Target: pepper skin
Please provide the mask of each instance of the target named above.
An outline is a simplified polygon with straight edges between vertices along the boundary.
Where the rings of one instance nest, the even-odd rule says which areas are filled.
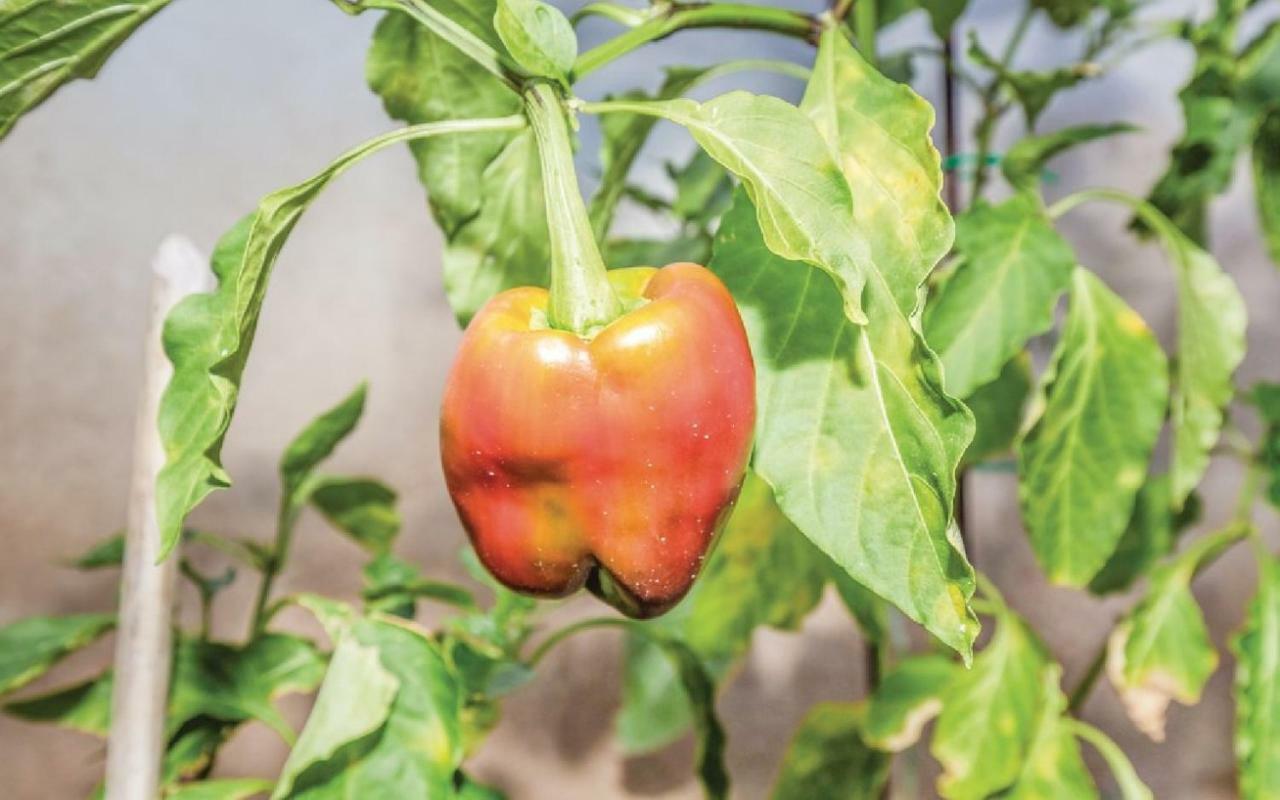
[[[755,416],[755,370],[741,319],[730,293],[713,273],[696,264],[676,263],[661,269],[637,268],[610,271],[610,283],[629,310],[588,339],[546,326],[547,290],[531,287],[511,289],[492,298],[469,325],[445,389],[441,422],[442,459],[448,490],[481,561],[500,582],[517,591],[547,597],[570,595],[584,585],[631,617],[651,617],[665,612],[686,594],[738,494],[750,452]]]

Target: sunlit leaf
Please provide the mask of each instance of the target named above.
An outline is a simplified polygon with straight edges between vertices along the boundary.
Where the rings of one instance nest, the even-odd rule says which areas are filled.
[[[532,75],[556,80],[567,85],[577,52],[577,38],[572,26],[563,13],[553,6],[540,0],[499,0],[494,18],[494,29],[514,60]]]
[[[0,695],[13,691],[35,680],[68,654],[89,644],[115,625],[115,615],[103,614],[83,614],[59,617],[34,617],[23,619],[0,628]]]
[[[1235,750],[1239,762],[1241,796],[1249,800],[1280,796],[1280,562],[1273,556],[1261,554],[1258,561],[1259,575],[1258,587],[1249,608],[1244,627],[1231,643],[1237,661],[1235,679],[1236,719]]]
[[[859,201],[851,218],[859,250],[872,260],[863,301],[870,324],[856,327],[843,317],[844,299],[826,275],[780,257],[762,235],[756,215],[742,196],[721,222],[711,266],[731,289],[742,311],[756,361],[759,411],[754,469],[774,487],[780,507],[803,532],[853,578],[903,610],[965,656],[979,627],[966,602],[972,591],[972,572],[956,540],[948,535],[956,466],[973,433],[968,411],[943,393],[936,359],[924,345],[913,317],[920,282],[949,246],[950,224],[936,192],[942,177],[928,134],[933,110],[908,89],[875,74],[840,36],[826,37],[804,106],[827,136]],[[829,224],[834,212],[825,209],[817,218]]]
[[[1045,674],[1052,666],[1045,649],[1022,620],[1005,611],[997,621],[996,632],[989,645],[976,656],[971,670],[962,672],[951,681],[942,699],[942,707],[930,748],[945,770],[937,787],[943,797],[963,800],[983,798],[1008,787],[1017,780],[1034,741],[1043,697]]]
[[[1199,539],[1178,555],[1156,567],[1151,574],[1148,588],[1143,598],[1115,628],[1108,642],[1106,673],[1120,695],[1129,716],[1136,726],[1154,740],[1163,741],[1167,706],[1174,699],[1185,705],[1197,704],[1204,686],[1217,666],[1218,657],[1199,606],[1191,592],[1190,585],[1195,574],[1231,545],[1247,534],[1247,528],[1236,526]]]
[[[394,542],[402,522],[395,506],[396,492],[376,479],[323,476],[316,481],[309,495],[310,502],[336,528],[349,536],[363,548],[374,554],[386,552]]]
[[[1020,194],[996,206],[980,204],[956,219],[956,250],[961,260],[928,301],[924,318],[925,337],[943,361],[946,390],[959,398],[996,379],[1004,365],[1034,336],[1051,328],[1056,302],[1069,285],[1076,260],[1073,251],[1051,225],[1038,199],[1028,194]]]
[[[1072,281],[1070,309],[1051,364],[1041,381],[1046,397],[1044,411],[1019,446],[1019,491],[1024,520],[1039,561],[1052,582],[1084,586],[1102,567],[1117,546],[1131,516],[1137,491],[1143,483],[1163,419],[1168,393],[1167,362],[1158,342],[1142,319],[1090,272],[1077,268]]]
[[[113,52],[140,26],[171,0],[58,0],[9,0],[0,5],[0,104],[0,140],[4,137],[22,115],[37,106],[63,85],[77,78],[93,78]]]
[[[796,733],[783,759],[780,773],[771,795],[774,800],[810,800],[814,798],[844,798],[848,800],[879,800],[889,777],[890,756],[867,746],[861,739],[860,730],[865,708],[858,704],[824,703],[811,708]]]
[[[1059,685],[1062,670],[1054,665],[1042,671],[1042,691],[1034,738],[1016,781],[1010,791],[1002,796],[1011,800],[1076,800],[1080,798],[1098,798],[1098,792],[1084,763],[1075,736],[1063,714],[1067,704]]]
[[[376,618],[355,620],[338,644],[333,663],[308,722],[284,768],[272,798],[452,797],[454,774],[461,762],[460,693],[452,673],[426,633],[404,624]]]
[[[943,699],[951,682],[964,675],[964,671],[950,659],[939,655],[922,655],[905,658],[885,675],[868,702],[862,730],[862,738],[876,749],[899,753],[917,742],[925,725],[942,711]]]

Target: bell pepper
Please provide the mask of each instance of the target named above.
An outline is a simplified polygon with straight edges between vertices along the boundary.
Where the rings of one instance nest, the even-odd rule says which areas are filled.
[[[469,324],[446,386],[441,419],[442,460],[448,489],[480,560],[500,582],[517,591],[547,597],[566,596],[584,585],[631,617],[655,616],[673,606],[691,586],[739,491],[750,452],[755,418],[754,368],[743,324],[731,295],[713,272],[695,264],[679,263],[660,268],[610,270],[607,281],[624,309],[614,320],[587,335],[549,327],[547,290],[534,287],[513,288],[492,298]]]

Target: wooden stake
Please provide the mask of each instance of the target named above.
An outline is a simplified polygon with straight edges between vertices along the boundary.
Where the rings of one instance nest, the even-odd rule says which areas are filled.
[[[154,260],[150,321],[145,346],[145,371],[136,424],[115,659],[111,725],[108,740],[105,795],[110,800],[154,800],[158,796],[161,762],[166,745],[165,724],[172,651],[172,616],[178,551],[159,564],[160,536],[155,513],[155,479],[165,460],[157,426],[158,405],[173,371],[162,347],[163,321],[172,307],[189,294],[212,291],[216,283],[207,261],[186,238],[171,236],[162,243]]]

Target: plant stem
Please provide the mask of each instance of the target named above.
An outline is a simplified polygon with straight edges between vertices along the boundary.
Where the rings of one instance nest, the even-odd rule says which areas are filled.
[[[858,0],[854,6],[854,23],[859,49],[863,57],[874,67],[877,61],[876,43],[877,27],[877,12],[876,3],[872,0]]]
[[[571,625],[561,629],[552,634],[533,650],[526,662],[532,669],[558,644],[576,634],[583,631],[607,627],[634,628],[636,623],[625,619],[605,617],[589,619]]]
[[[263,568],[262,578],[251,618],[250,639],[254,638],[262,632],[269,618],[266,613],[267,606],[275,580],[287,558],[297,514],[290,509],[290,498],[286,495],[282,495],[277,514],[275,538],[270,554]]]
[[[747,29],[768,31],[816,42],[821,26],[814,17],[784,9],[733,3],[671,2],[657,7],[658,11],[644,22],[612,39],[579,55],[573,70],[574,78],[580,78],[643,45],[666,37],[681,30],[714,27]]]
[[[977,159],[971,203],[976,202],[981,196],[987,180],[988,170],[987,160],[996,124],[1009,107],[998,102],[1000,89],[1003,83],[1002,75],[1010,68],[1012,61],[1028,30],[1036,8],[1028,1],[1007,43],[999,63],[999,68],[988,84],[982,98],[984,113],[975,130],[975,136],[977,143]]]
[[[1071,692],[1067,710],[1067,714],[1076,714],[1080,711],[1103,671],[1106,661],[1109,638],[1104,638],[1088,667],[1075,689]]]
[[[607,271],[595,239],[577,179],[564,107],[555,89],[545,82],[536,82],[525,92],[526,110],[538,146],[551,247],[551,275],[548,321],[553,327],[584,335],[618,317],[623,309],[608,281]]]

